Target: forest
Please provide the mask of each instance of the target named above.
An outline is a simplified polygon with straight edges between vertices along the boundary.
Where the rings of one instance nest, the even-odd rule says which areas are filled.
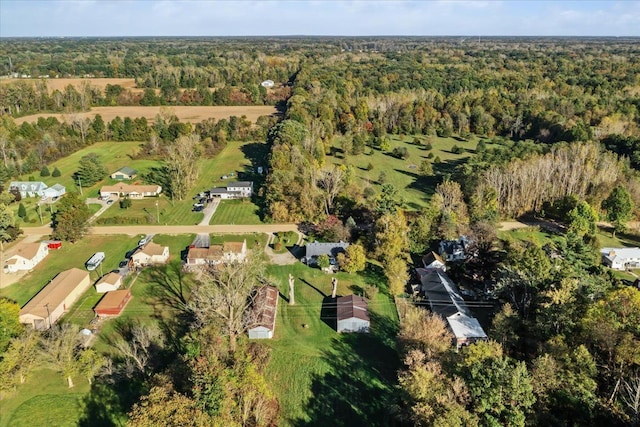
[[[602,265],[599,249],[612,244],[637,246],[640,239],[629,224],[640,219],[640,46],[635,39],[559,38],[489,38],[481,41],[453,38],[281,38],[17,39],[0,41],[0,58],[12,58],[0,66],[0,74],[34,77],[0,79],[0,183],[40,170],[53,161],[99,141],[139,141],[148,159],[173,157],[175,145],[189,139],[203,156],[215,157],[229,141],[255,141],[268,144],[268,175],[256,198],[265,222],[298,224],[311,241],[348,241],[355,247],[337,260],[342,273],[379,278],[375,288],[395,301],[400,318],[393,345],[400,367],[394,374],[393,396],[384,408],[373,408],[361,418],[383,413],[379,425],[460,426],[547,426],[636,425],[640,424],[640,294],[630,274],[617,274]],[[241,316],[229,317],[210,306],[212,300],[243,310],[252,286],[274,283],[260,259],[251,271],[233,265],[189,282],[192,292],[163,295],[182,313],[163,331],[138,327],[120,330],[117,358],[99,360],[102,370],[90,371],[86,350],[74,353],[75,368],[103,387],[123,393],[128,381],[137,385],[115,411],[132,426],[154,425],[164,418],[181,425],[315,425],[312,421],[283,420],[277,394],[266,379],[272,350],[245,339]],[[464,261],[447,266],[450,277],[470,294],[490,339],[456,350],[444,320],[425,309],[425,299],[411,292],[422,257],[444,240],[454,240],[467,235],[471,242]],[[260,118],[255,125],[240,117],[192,124],[162,113],[153,121],[125,116],[106,123],[99,117],[61,122],[52,118],[16,124],[15,119],[36,113],[63,112],[70,115],[101,105],[277,105],[280,115]],[[7,389],[19,388],[24,372],[17,359],[24,346],[52,348],[56,335],[39,342],[15,326],[1,343],[0,378],[6,378]],[[81,78],[134,78],[135,88],[108,85],[102,90],[87,83],[50,91],[46,80]],[[410,175],[424,196],[418,204],[390,182],[389,175]],[[421,159],[405,169],[376,167],[377,180],[361,177],[374,169],[374,157],[389,165],[406,159],[416,151]],[[521,219],[545,225],[522,232],[502,232],[500,222]],[[456,141],[452,148],[432,154],[448,140]],[[247,279],[244,285],[234,282],[234,274]],[[112,426],[115,421],[106,415],[100,422]],[[273,88],[260,85],[270,78]]]

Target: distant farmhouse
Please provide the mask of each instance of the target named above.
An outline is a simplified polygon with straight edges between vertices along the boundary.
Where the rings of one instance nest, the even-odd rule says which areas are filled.
[[[14,255],[10,257],[5,261],[4,270],[7,273],[15,273],[19,271],[27,271],[32,269],[49,254],[49,247],[47,243],[29,243],[21,245]]]
[[[317,258],[321,255],[327,255],[332,263],[334,263],[339,253],[344,253],[349,245],[349,243],[339,241],[341,242],[334,242],[330,243],[322,242],[314,242],[306,244],[306,253],[303,262],[310,266],[317,265]]]
[[[118,180],[130,180],[134,179],[137,175],[137,171],[131,168],[125,166],[110,175],[111,179]]]
[[[249,339],[269,339],[273,338],[275,328],[275,324],[279,294],[278,289],[272,286],[263,286],[257,290],[252,307],[252,319],[253,325],[248,330]]]
[[[190,247],[188,251],[186,262],[187,267],[211,265],[216,265],[225,262],[242,262],[246,259],[247,252],[246,239],[242,242],[225,242],[221,245],[212,245],[208,247]]]
[[[159,195],[162,191],[162,187],[158,185],[134,185],[122,183],[109,186],[103,186],[100,190],[101,197],[106,198],[112,196],[127,196],[133,199],[140,199],[144,197],[153,197]]]
[[[444,271],[436,269],[421,271],[425,274],[421,275],[421,290],[427,296],[430,306],[432,312],[437,314],[445,320],[453,333],[455,338],[455,344],[458,348],[464,345],[468,345],[480,340],[486,340],[487,336],[477,319],[473,317],[462,296],[458,293],[458,289]]]
[[[253,194],[253,182],[249,181],[239,181],[237,182],[229,182],[226,187],[217,187],[213,188],[208,192],[211,198],[229,199],[246,198],[250,198]]]
[[[626,248],[603,248],[599,251],[602,255],[602,260],[603,264],[613,269],[620,270],[625,270],[629,268],[636,268],[640,267],[640,248],[636,247],[632,247]]]
[[[370,330],[370,317],[368,311],[368,306],[366,300],[360,296],[352,295],[341,297],[336,298],[337,314],[337,332],[351,332],[368,333]]]
[[[91,285],[88,271],[81,270],[77,268],[72,269],[61,272],[22,308],[19,313],[19,321],[30,326],[38,330],[44,330],[48,329],[66,312],[71,308],[74,303]]]
[[[65,194],[65,187],[60,184],[56,184],[49,188],[44,182],[28,181],[11,181],[8,187],[9,191],[18,191],[22,198],[33,197],[59,197]]]

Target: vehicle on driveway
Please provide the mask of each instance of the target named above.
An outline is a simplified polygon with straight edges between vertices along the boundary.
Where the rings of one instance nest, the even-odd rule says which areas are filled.
[[[111,199],[107,201],[106,204],[109,205],[113,204],[114,200]]]

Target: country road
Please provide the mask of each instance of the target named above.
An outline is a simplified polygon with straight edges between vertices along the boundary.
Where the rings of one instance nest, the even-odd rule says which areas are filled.
[[[183,234],[213,233],[230,234],[259,233],[268,233],[292,231],[298,231],[298,224],[263,224],[261,225],[210,225],[206,226],[198,225],[140,225],[118,226],[94,226],[89,229],[89,235],[117,235],[164,234],[174,235]],[[38,227],[26,227],[22,229],[25,236],[46,236],[51,234],[52,230],[50,225]]]

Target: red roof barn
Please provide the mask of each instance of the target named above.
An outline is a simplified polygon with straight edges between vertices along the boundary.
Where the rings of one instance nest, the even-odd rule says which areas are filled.
[[[119,290],[107,292],[104,296],[94,308],[96,315],[100,317],[119,316],[132,297],[129,289],[125,289],[123,290]]]

